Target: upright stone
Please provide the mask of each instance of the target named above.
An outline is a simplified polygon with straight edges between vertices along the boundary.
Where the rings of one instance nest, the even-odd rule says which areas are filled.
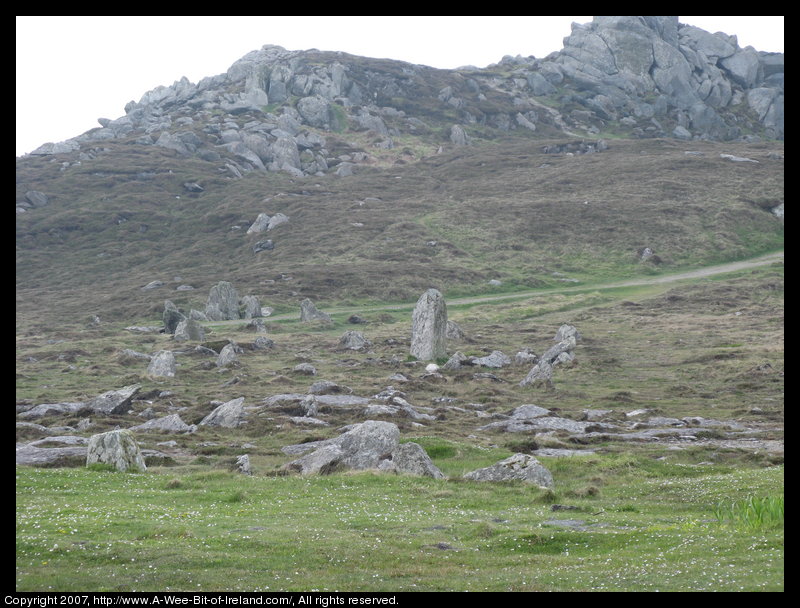
[[[146,470],[146,466],[140,450],[130,430],[114,430],[105,433],[94,435],[89,439],[86,462],[87,466],[96,463],[100,463],[112,465],[119,471],[137,470],[142,472]]]
[[[147,369],[147,375],[151,377],[174,377],[176,373],[176,362],[173,352],[169,350],[163,350],[156,353],[151,359]]]
[[[221,280],[218,284],[211,288],[207,302],[206,309],[206,314],[209,319],[213,321],[239,319],[239,297],[238,293],[231,283]]]
[[[174,334],[178,325],[182,322],[186,320],[186,318],[170,300],[165,300],[164,311],[162,317],[165,328],[165,333]]]
[[[331,318],[328,314],[318,310],[314,304],[310,299],[307,298],[300,302],[300,318],[301,322],[308,322],[319,321],[330,322]]]
[[[205,332],[203,327],[196,319],[189,318],[179,323],[175,329],[174,336],[174,340],[179,341],[194,341],[201,342],[205,340]]]
[[[412,314],[412,334],[410,354],[418,359],[423,361],[446,357],[447,310],[445,301],[441,293],[435,289],[429,289],[420,297]]]

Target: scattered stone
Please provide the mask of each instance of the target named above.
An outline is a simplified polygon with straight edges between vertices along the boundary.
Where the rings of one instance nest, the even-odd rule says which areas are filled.
[[[363,350],[370,347],[372,344],[361,332],[350,330],[343,334],[339,341],[338,347],[341,349],[358,350]]]
[[[130,470],[144,472],[147,468],[141,452],[130,430],[114,430],[104,433],[93,435],[89,440],[86,457],[86,466],[96,463],[100,463],[113,465],[118,471],[126,471]]]
[[[254,244],[253,249],[253,253],[256,254],[262,251],[268,251],[273,250],[275,246],[273,240],[269,239],[258,241],[258,242]]]
[[[469,358],[459,351],[456,351],[441,368],[445,370],[451,371],[460,370],[462,366],[469,364],[471,365],[471,361]]]
[[[300,318],[301,322],[307,322],[322,321],[327,323],[331,322],[331,318],[328,314],[318,310],[314,304],[310,299],[306,298],[300,302]]]
[[[147,375],[153,377],[174,377],[176,374],[176,362],[173,352],[168,350],[162,350],[153,355],[147,369]]]
[[[434,464],[423,448],[417,443],[409,442],[398,445],[393,451],[390,458],[381,461],[378,468],[383,471],[391,471],[418,476],[431,477],[435,479],[445,479],[445,475]]]
[[[141,385],[135,384],[116,390],[110,390],[94,398],[87,403],[87,407],[95,413],[108,415],[117,415],[127,413],[130,408],[131,401],[135,395],[139,392]]]
[[[269,214],[264,213],[260,213],[255,220],[251,226],[247,230],[246,234],[251,234],[258,233],[266,231],[269,224],[270,218]]]
[[[136,431],[149,432],[153,431],[173,433],[194,433],[197,429],[196,425],[188,425],[181,419],[179,414],[172,414],[161,418],[148,420],[147,422],[130,428],[129,431]]]
[[[501,481],[518,480],[536,485],[542,488],[549,489],[554,487],[552,475],[535,457],[525,454],[518,453],[491,466],[473,471],[464,475],[465,479],[476,481]]]
[[[186,191],[192,193],[197,193],[204,192],[204,188],[195,182],[186,182],[182,185]]]
[[[242,309],[241,318],[246,319],[262,318],[261,306],[257,297],[252,295],[242,297],[240,304]]]
[[[447,312],[445,300],[440,292],[435,289],[430,289],[421,295],[412,314],[412,335],[410,353],[419,360],[426,361],[446,357],[446,340]]]
[[[347,319],[347,323],[354,324],[366,324],[367,322],[364,318],[358,315],[354,314]]]
[[[186,318],[170,300],[165,300],[164,307],[164,311],[162,317],[164,324],[164,332],[170,334],[174,334],[178,325],[182,322],[186,320]]]
[[[519,383],[520,387],[528,386],[552,388],[553,387],[552,378],[552,365],[545,361],[539,361],[529,372],[525,378]]]
[[[240,362],[239,361],[237,353],[241,351],[235,343],[231,342],[222,348],[216,362],[217,367],[224,367],[236,365]]]
[[[418,475],[423,475],[440,478],[441,473],[430,460],[421,447],[401,448],[399,442],[399,428],[392,423],[369,420],[353,427],[339,437],[314,443],[309,446],[289,446],[283,450],[288,453],[298,453],[291,448],[299,448],[303,451],[314,450],[304,456],[285,465],[284,470],[295,472],[305,475],[314,474],[327,474],[346,469],[363,470],[368,469],[387,470]]]
[[[463,341],[466,337],[463,331],[459,325],[455,321],[448,320],[446,326],[446,336],[447,340],[458,341]]]
[[[206,305],[205,314],[210,321],[215,321],[239,319],[239,297],[238,293],[231,283],[225,281],[221,281],[211,288]]]
[[[320,381],[314,382],[309,389],[309,394],[316,395],[322,395],[339,394],[344,392],[351,393],[351,389],[339,385],[331,381],[321,380]]]
[[[250,462],[249,455],[245,454],[237,457],[235,465],[236,470],[241,473],[247,475],[252,475],[251,465]]]
[[[477,365],[492,368],[500,368],[511,365],[511,359],[501,351],[495,350],[488,356],[477,358],[473,358],[472,361],[473,365]]]
[[[244,402],[244,396],[227,402],[221,405],[216,408],[202,420],[199,424],[203,426],[208,426],[228,428],[236,428],[246,422],[243,404]]]
[[[292,371],[306,375],[316,375],[317,371],[315,367],[308,363],[300,363],[294,367]]]
[[[182,320],[176,327],[174,333],[174,340],[179,341],[190,341],[201,342],[205,341],[205,329],[197,320],[191,318]]]
[[[40,447],[29,444],[20,444],[16,446],[16,465],[22,466],[45,467],[76,467],[85,466],[87,450],[86,446],[64,447]]]
[[[165,284],[161,281],[159,280],[155,280],[150,282],[141,288],[143,290],[150,290],[155,289],[164,285]]]
[[[720,157],[734,162],[747,162],[758,163],[759,161],[744,157],[739,157],[734,155],[726,154],[720,154]]]

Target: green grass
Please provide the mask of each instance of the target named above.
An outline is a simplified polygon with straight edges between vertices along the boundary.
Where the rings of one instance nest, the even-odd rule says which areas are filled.
[[[244,477],[225,472],[197,473],[153,470],[141,475],[82,470],[17,469],[17,542],[16,587],[18,591],[220,591],[227,590],[412,591],[779,591],[783,589],[783,529],[722,527],[708,517],[708,501],[735,497],[740,486],[753,486],[769,494],[782,486],[782,467],[721,472],[683,467],[673,478],[635,474],[649,468],[639,459],[628,459],[621,479],[608,479],[601,493],[581,496],[573,490],[599,474],[573,462],[555,469],[557,484],[555,496],[517,483],[485,484],[360,473],[315,477]],[[600,471],[619,470],[619,458],[600,456],[595,463]],[[552,502],[567,503],[577,508],[565,514],[549,509]]]
[[[714,514],[721,523],[740,526],[753,531],[773,528],[784,527],[784,496],[779,496],[751,497],[730,502],[720,502],[715,509]]]

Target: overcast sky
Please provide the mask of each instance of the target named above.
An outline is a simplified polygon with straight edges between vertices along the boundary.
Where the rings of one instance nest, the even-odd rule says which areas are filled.
[[[569,35],[571,22],[588,23],[592,16],[421,16],[334,17],[294,16],[216,17],[16,16],[17,157],[45,143],[63,141],[98,126],[97,117],[115,119],[124,115],[124,105],[160,85],[169,85],[184,76],[195,83],[205,77],[223,73],[241,56],[266,44],[276,44],[291,50],[319,49],[372,57],[390,58],[441,68],[453,68],[466,65],[482,67],[498,62],[504,55],[543,57],[562,48],[563,38]],[[737,35],[740,47],[751,46],[760,51],[783,52],[784,17],[680,17],[680,21],[710,31]]]

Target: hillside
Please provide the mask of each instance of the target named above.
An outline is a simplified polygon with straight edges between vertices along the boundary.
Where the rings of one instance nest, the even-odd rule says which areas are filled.
[[[445,70],[313,50],[292,51],[268,45],[239,59],[225,74],[153,89],[98,128],[16,159],[16,286],[17,590],[362,591],[783,590],[784,334],[784,219],[783,57],[740,48],[735,37],[680,25],[675,17],[596,17],[592,24],[574,25],[561,51],[543,59],[510,57],[491,67]],[[428,288],[436,288],[436,355],[413,355],[414,303]],[[138,473],[90,457],[108,436],[135,438]],[[320,321],[299,318],[306,297],[330,316]],[[741,506],[770,505],[771,515],[751,524]],[[537,478],[502,477],[523,462]],[[741,259],[741,266],[709,267]]]

